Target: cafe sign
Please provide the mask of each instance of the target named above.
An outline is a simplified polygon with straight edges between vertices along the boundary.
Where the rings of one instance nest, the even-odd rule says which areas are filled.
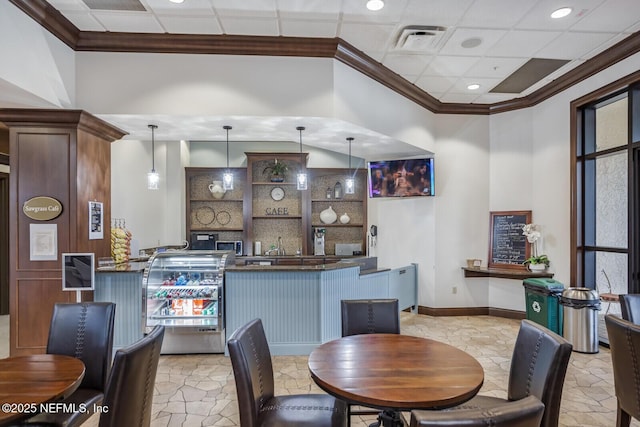
[[[61,202],[53,198],[44,196],[37,196],[26,201],[23,205],[23,213],[28,217],[35,220],[46,221],[54,219],[62,213],[62,206]]]

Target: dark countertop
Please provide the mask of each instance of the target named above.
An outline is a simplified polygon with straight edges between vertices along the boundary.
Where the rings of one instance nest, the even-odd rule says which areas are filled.
[[[96,274],[105,273],[114,273],[139,272],[143,272],[147,266],[147,262],[139,261],[137,262],[131,262],[118,264],[114,266],[100,267],[96,269]]]
[[[359,267],[359,265],[355,263],[333,263],[329,264],[309,265],[264,265],[254,264],[242,266],[227,266],[224,271],[235,272],[259,271],[270,272],[295,271],[327,271],[348,268]]]

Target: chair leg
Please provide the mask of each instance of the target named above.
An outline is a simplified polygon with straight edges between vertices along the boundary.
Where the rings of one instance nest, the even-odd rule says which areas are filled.
[[[629,427],[630,425],[631,418],[629,414],[620,407],[619,403],[618,402],[617,408],[617,412],[616,427]]]

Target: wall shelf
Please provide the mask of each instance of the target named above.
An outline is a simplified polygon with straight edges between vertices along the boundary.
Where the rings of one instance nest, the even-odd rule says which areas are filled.
[[[552,278],[554,274],[547,272],[537,273],[526,270],[511,269],[479,268],[475,268],[461,267],[464,272],[464,277],[472,278],[479,277],[489,277],[500,278],[515,279],[538,278]]]

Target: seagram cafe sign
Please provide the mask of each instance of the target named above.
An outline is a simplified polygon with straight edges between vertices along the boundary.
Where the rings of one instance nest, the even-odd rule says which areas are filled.
[[[37,196],[26,201],[23,205],[23,213],[30,218],[36,220],[45,221],[54,219],[62,213],[62,204],[57,200],[53,198],[44,196]]]

